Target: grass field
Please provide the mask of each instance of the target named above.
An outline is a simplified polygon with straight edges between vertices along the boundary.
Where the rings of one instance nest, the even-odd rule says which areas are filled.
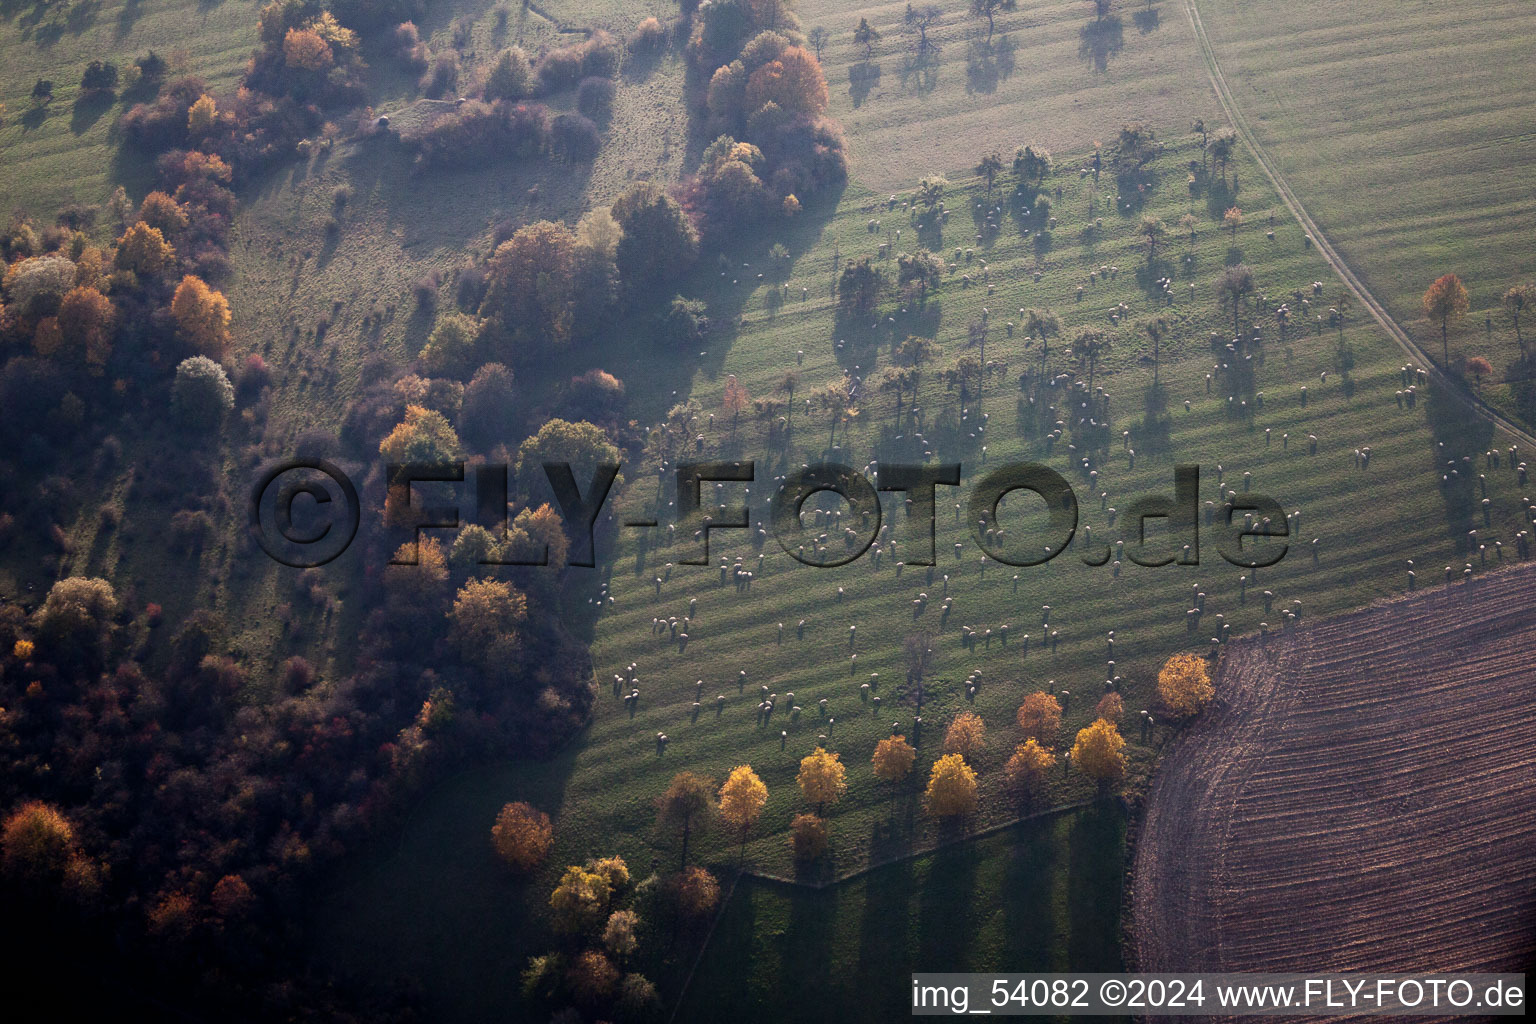
[[[911,1012],[910,975],[913,969],[937,972],[991,972],[1120,971],[1122,966],[1119,943],[1124,820],[1118,806],[1112,804],[1015,827],[982,839],[882,868],[822,892],[753,879],[741,881],[722,916],[678,1012],[677,1020],[761,1022],[804,1020],[890,1021]]]
[[[999,788],[1001,763],[1017,738],[1012,713],[1023,693],[1050,683],[1075,692],[1062,737],[1087,723],[1106,674],[1107,630],[1116,630],[1116,663],[1132,717],[1149,703],[1152,676],[1161,659],[1179,649],[1204,649],[1216,612],[1242,633],[1299,606],[1311,618],[1404,590],[1404,558],[1417,559],[1422,580],[1438,580],[1440,565],[1463,562],[1468,522],[1439,490],[1435,451],[1472,456],[1507,444],[1443,394],[1412,410],[1397,407],[1402,352],[1366,323],[1345,330],[1356,357],[1352,396],[1338,382],[1335,333],[1304,330],[1282,346],[1272,324],[1254,386],[1266,399],[1250,425],[1227,417],[1221,387],[1207,395],[1208,332],[1231,330],[1211,298],[1211,280],[1238,248],[1272,296],[1329,276],[1294,225],[1278,222],[1271,242],[1261,221],[1232,239],[1213,229],[1208,198],[1187,195],[1181,175],[1188,152],[1172,151],[1154,167],[1162,180],[1147,206],[1169,222],[1191,208],[1203,223],[1192,262],[1181,259],[1188,243],[1170,239],[1177,325],[1160,369],[1174,421],[1172,450],[1129,467],[1117,444],[1098,481],[1110,504],[1170,489],[1174,461],[1201,463],[1209,498],[1218,464],[1230,485],[1252,471],[1252,487],[1303,513],[1300,541],[1240,599],[1239,572],[1208,552],[1198,568],[1089,568],[1072,552],[1042,568],[981,567],[973,542],[941,498],[935,579],[864,559],[838,570],[798,566],[769,539],[750,594],[720,584],[716,569],[684,567],[670,551],[625,539],[610,561],[610,603],[598,620],[593,651],[602,694],[595,720],[565,755],[550,763],[513,766],[499,774],[501,800],[529,798],[557,817],[552,867],[518,898],[536,907],[558,866],[614,851],[641,865],[677,857],[673,840],[654,832],[651,802],[683,767],[720,777],[739,763],[752,763],[771,790],[767,812],[746,845],[745,863],[756,870],[796,878],[784,833],[803,806],[793,786],[797,762],[823,734],[849,765],[849,792],[830,815],[834,842],[829,864],[799,877],[819,881],[928,847],[943,835],[920,814],[889,827],[892,802],[913,801],[949,716],[967,706],[960,681],[974,668],[985,673],[976,706],[993,732],[982,757],[982,826],[1005,822],[1016,812]],[[1082,501],[1083,522],[1102,538],[1108,521],[1059,446],[1051,453],[1018,430],[1014,376],[1039,350],[995,329],[1007,310],[1050,302],[1071,325],[1092,321],[1113,329],[1120,346],[1099,378],[1114,397],[1115,428],[1138,432],[1149,342],[1108,319],[1122,301],[1137,323],[1155,308],[1136,280],[1147,258],[1127,219],[1097,205],[1104,234],[1084,243],[1091,178],[1078,178],[1069,159],[1054,206],[1058,240],[1039,258],[1010,225],[987,255],[997,295],[948,279],[937,299],[943,314],[910,329],[935,333],[950,357],[965,351],[965,324],[985,306],[995,311],[988,357],[1011,364],[979,405],[989,418],[982,437],[960,427],[945,434],[937,455],[965,462],[967,487],[978,477],[983,443],[988,466],[1015,459],[1038,459],[1070,475]],[[775,311],[754,277],[723,285],[713,267],[716,308],[741,308],[743,324],[728,346],[715,343],[689,372],[648,351],[612,350],[591,359],[628,381],[631,394],[655,404],[672,386],[714,410],[727,372],[763,396],[803,352],[803,390],[840,375],[839,361],[866,375],[889,351],[836,349],[829,292],[831,257],[872,253],[885,234],[868,231],[870,219],[903,220],[855,184],[830,220],[801,228],[787,303]],[[706,456],[758,458],[761,481],[802,461],[831,456],[856,466],[914,455],[886,398],[868,404],[838,448],[828,451],[829,420],[797,410],[793,447],[779,462],[757,422],[706,428]],[[896,718],[910,731],[914,707],[903,698],[902,639],[915,628],[933,632],[938,662],[923,711],[928,721],[913,782],[891,792],[868,772],[869,751]],[[397,895],[460,856],[423,847],[409,859],[382,860],[360,877],[346,907],[326,914],[348,933],[388,934],[379,915],[398,913]],[[1488,474],[1491,519],[1479,535],[1495,565],[1493,537],[1509,544],[1519,521],[1517,487],[1509,467]],[[464,923],[482,901],[468,888],[431,905],[448,938],[476,933]],[[797,725],[778,712],[767,728],[754,721],[760,684],[806,708]],[[605,682],[636,661],[644,698],[632,719]],[[690,641],[683,652],[651,629],[653,616],[685,616],[696,597]],[[1253,165],[1240,160],[1241,198],[1251,211],[1276,205]],[[716,833],[694,843],[698,858],[726,866],[736,861],[734,836]],[[620,505],[620,520],[648,507],[655,479],[642,469]],[[362,968],[385,973],[406,969],[408,951],[371,945]],[[997,628],[1006,622],[1014,639],[966,651],[958,627]],[[758,551],[745,539],[719,534],[710,555],[755,562]],[[935,419],[959,405],[930,374],[921,400]],[[1144,779],[1154,756],[1129,723],[1132,786]],[[1205,624],[1189,634],[1184,623],[1195,584],[1207,595]],[[1056,783],[1056,800],[1089,797],[1092,788],[1074,774]],[[1039,644],[1044,603],[1061,640],[1053,654]],[[538,948],[540,932],[514,932],[513,961]],[[945,572],[957,609],[942,629],[937,620]],[[880,713],[861,701],[860,684],[879,672]],[[968,223],[950,225],[942,247],[971,245]],[[466,806],[454,783],[423,804]],[[969,179],[951,194],[955,212],[983,185]],[[1363,444],[1373,448],[1370,470],[1357,472],[1350,452]],[[1108,283],[1087,285],[1089,267],[1121,267]],[[920,590],[935,597],[914,623],[911,601]],[[704,712],[693,720],[694,680],[703,680]],[[856,669],[850,661],[848,626],[857,624]],[[664,757],[655,753],[658,730],[672,738]],[[821,721],[816,704],[824,697],[836,726]],[[1054,345],[1049,366],[1059,372],[1068,364]],[[764,259],[756,246],[732,264]],[[1319,437],[1318,455],[1306,454],[1308,433]],[[739,670],[749,672],[744,693],[734,685]],[[1270,615],[1258,591],[1276,594]],[[472,837],[476,822],[454,826]],[[1023,633],[1035,638],[1021,657]]]
[[[1078,152],[1095,138],[1108,142],[1122,123],[1145,119],[1169,134],[1182,133],[1192,118],[1211,114],[1210,93],[1190,31],[1166,0],[1147,8],[1127,1],[1101,23],[1083,0],[1021,0],[1016,11],[998,14],[991,51],[985,50],[986,20],[969,17],[965,5],[951,4],[930,36],[941,48],[935,61],[917,63],[911,49],[916,37],[902,31],[905,2],[870,4],[860,0],[805,0],[798,6],[803,27],[823,26],[832,34],[823,56],[831,97],[831,111],[854,141],[851,154],[855,180],[879,191],[907,187],[923,174],[947,171],[994,148],[1008,155],[1025,143]],[[851,37],[863,17],[883,35],[870,59]]]
[[[0,132],[0,210],[23,209],[51,223],[53,210],[68,203],[103,203],[116,184],[124,183],[137,200],[148,187],[136,168],[118,161],[112,129],[126,102],[122,95],[91,97],[80,94],[80,79],[86,65],[93,59],[111,60],[121,71],[152,49],[171,64],[173,74],[192,74],[204,78],[215,91],[232,91],[256,42],[255,21],[260,4],[254,0],[109,0],[100,3],[71,0],[9,0],[0,6],[0,101],[7,108]],[[36,108],[28,96],[39,77],[54,81],[53,102]]]
[[[1499,306],[1499,296],[1512,283],[1536,279],[1536,211],[1529,200],[1536,182],[1536,113],[1529,102],[1536,80],[1527,44],[1536,32],[1536,8],[1522,0],[1497,0],[1451,14],[1442,5],[1424,0],[1386,6],[1305,1],[1284,4],[1197,0],[1204,23],[1248,124],[1350,266],[1430,352],[1442,352],[1438,327],[1423,319],[1418,300],[1429,283],[1444,272],[1457,272],[1470,291],[1472,311],[1450,339],[1452,355],[1485,355],[1496,370],[1485,397],[1531,422],[1536,409],[1518,401],[1503,379],[1518,354],[1512,322]],[[1188,33],[1182,12],[1167,3],[1169,20]]]
[[[953,10],[934,33],[943,46],[935,66],[910,66],[899,6],[804,1],[801,21],[834,32],[825,56],[834,109],[849,134],[853,181],[837,201],[707,263],[685,291],[708,298],[720,330],[702,354],[659,353],[644,336],[618,336],[545,367],[551,382],[598,365],[626,380],[633,417],[650,423],[686,397],[715,413],[727,373],[766,398],[790,369],[802,375],[796,400],[846,371],[870,379],[908,332],[935,338],[947,363],[967,352],[966,325],[989,309],[988,359],[1006,365],[966,409],[929,367],[921,395],[934,457],[965,464],[964,497],[985,469],[1021,459],[1045,462],[1070,478],[1096,541],[1115,533],[1103,507],[1170,490],[1176,461],[1202,465],[1202,500],[1217,497],[1217,474],[1303,512],[1300,534],[1283,563],[1250,575],[1246,596],[1208,534],[1199,568],[1086,567],[1075,550],[1035,569],[986,564],[942,490],[934,573],[862,559],[838,570],[799,566],[775,544],[720,533],[710,549],[758,570],[749,593],[720,583],[717,569],[685,567],[661,539],[626,533],[567,612],[576,629],[591,629],[600,696],[594,723],[556,760],[495,766],[452,781],[425,797],[398,845],[368,852],[341,894],[320,909],[322,942],[346,968],[388,983],[419,977],[425,1003],[465,1020],[505,1008],[513,971],[548,941],[540,917],[555,871],[591,856],[620,852],[637,868],[675,863],[675,840],[655,833],[652,801],[682,767],[720,777],[740,762],[756,766],[772,796],[744,850],[749,868],[818,883],[895,861],[816,895],[749,880],[729,907],[688,999],[699,1014],[741,985],[781,1001],[824,960],[804,951],[832,947],[841,974],[825,996],[857,1020],[867,997],[849,982],[867,958],[1016,970],[1017,921],[1046,921],[1027,967],[1110,963],[1121,832],[1093,811],[924,855],[944,834],[917,810],[921,783],[972,669],[984,673],[975,706],[990,727],[976,827],[1004,826],[1018,812],[999,787],[1019,698],[1039,686],[1073,691],[1062,740],[1086,723],[1106,677],[1109,629],[1128,710],[1129,787],[1144,786],[1167,730],[1143,745],[1134,726],[1162,658],[1206,645],[1218,613],[1240,634],[1298,608],[1310,619],[1402,591],[1409,557],[1426,585],[1467,560],[1499,562],[1521,528],[1520,490],[1508,465],[1484,470],[1481,452],[1512,443],[1444,394],[1401,408],[1403,353],[1356,310],[1342,331],[1357,360],[1347,389],[1338,374],[1339,335],[1299,315],[1285,343],[1268,316],[1251,386],[1212,385],[1209,334],[1232,331],[1211,286],[1225,264],[1245,261],[1271,300],[1334,305],[1339,285],[1245,154],[1233,161],[1236,189],[1186,190],[1190,119],[1217,111],[1180,7],[1128,2],[1105,27],[1080,0],[1045,0],[1001,16],[990,55],[974,48],[986,26]],[[432,323],[408,296],[415,278],[450,271],[487,245],[496,221],[575,217],[637,179],[676,180],[688,140],[678,55],[626,71],[605,151],[590,172],[545,166],[439,176],[426,188],[402,154],[353,144],[275,175],[245,195],[232,244],[236,350],[265,356],[276,384],[264,446],[277,454],[304,428],[335,429],[369,353],[414,354]],[[1489,6],[1477,68],[1428,109],[1438,129],[1416,132],[1388,98],[1407,83],[1431,14],[1415,4],[1372,32],[1314,2],[1266,13],[1202,2],[1222,59],[1255,83],[1249,118],[1346,255],[1408,322],[1424,280],[1455,264],[1484,308],[1500,282],[1531,273],[1525,127],[1473,168],[1468,143],[1526,119],[1481,67],[1514,64],[1515,4]],[[0,132],[0,200],[46,215],[63,201],[101,201],[124,172],[113,166],[110,127],[121,107],[74,104],[85,61],[156,50],[229,89],[253,43],[254,2],[105,4],[45,39],[29,6],[0,13],[0,95],[10,108]],[[1117,345],[1096,379],[1112,396],[1113,429],[1143,450],[1133,469],[1117,441],[1092,484],[1021,420],[1018,374],[1041,363],[1039,345],[1002,326],[1024,306],[1109,329]],[[883,201],[934,171],[951,175],[950,222],[929,244],[979,280],[984,259],[995,294],[950,275],[925,312],[875,330],[837,328],[830,289],[840,260],[916,245],[906,214]],[[291,653],[340,649],[350,632],[332,622],[301,639],[280,635],[273,612],[293,595],[294,575],[237,556],[238,508],[224,524],[229,541],[147,583],[223,612],[257,675]],[[754,520],[775,476],[805,461],[921,461],[925,450],[882,395],[830,443],[828,418],[798,406],[789,448],[770,447],[761,421],[703,426],[706,457],[758,459]],[[577,25],[628,25],[669,3],[515,6],[504,31],[485,0],[435,4],[422,30],[440,46],[457,18],[471,18],[471,69],[514,40],[537,49]],[[969,204],[991,198],[968,170],[983,153],[1036,141],[1059,153],[1048,239],[1006,218],[995,241],[976,242]],[[796,871],[786,844],[797,762],[824,735],[849,766],[849,793],[830,814],[834,849],[820,868]],[[1153,165],[1154,189],[1128,205],[1078,172],[1090,144],[1140,118],[1175,145]],[[882,787],[869,773],[869,751],[897,719],[910,733],[915,707],[901,682],[903,640],[928,632],[938,657],[926,693],[918,770],[906,785]],[[520,884],[499,876],[485,840],[497,807],[526,797],[557,817],[557,848],[544,875]],[[1143,443],[1143,406],[1153,375],[1143,321],[1161,311],[1172,321],[1160,368],[1174,430],[1167,450]],[[1171,226],[1187,211],[1201,223],[1194,244],[1172,231],[1154,263],[1133,231],[1143,204]],[[800,720],[754,721],[760,684],[804,707]],[[775,240],[793,254],[781,304],[759,280]],[[1481,493],[1438,486],[1448,458],[1468,477],[1487,472],[1488,520],[1475,510]],[[644,697],[632,718],[605,683],[636,661]],[[650,509],[656,476],[634,466],[619,518]],[[736,838],[714,831],[694,844],[698,859],[729,870]],[[697,598],[685,651],[651,629],[654,616],[685,616]],[[410,82],[380,72],[379,109],[410,102]],[[850,38],[860,16],[886,35],[869,63]],[[1011,640],[962,648],[959,630],[1008,624]],[[28,114],[27,92],[38,75],[56,79],[52,108]],[[1076,774],[1057,776],[1051,799],[1077,802],[1093,788]],[[1290,19],[1311,19],[1287,53],[1268,34]],[[322,229],[341,185],[351,192],[334,241]],[[654,971],[669,998],[684,965],[665,954]],[[1235,203],[1249,224],[1229,238],[1216,222]],[[1018,536],[1035,523],[1016,498],[1007,525]],[[1363,35],[1382,50],[1343,75]],[[945,931],[976,927],[965,948],[941,949]],[[1185,628],[1195,589],[1206,594],[1202,626]],[[1045,361],[1052,373],[1071,370],[1060,338]],[[1307,84],[1283,71],[1302,54],[1313,58]],[[147,573],[108,546],[99,564]],[[1477,46],[1458,35],[1445,74]],[[1155,279],[1172,277],[1174,305],[1163,310]],[[1254,408],[1250,417],[1227,415],[1228,391]],[[878,713],[859,693],[877,672]],[[1060,645],[1042,647],[1042,607]],[[1351,451],[1369,445],[1370,469],[1359,470]],[[938,603],[947,592],[956,608],[941,626]],[[1364,112],[1363,137],[1342,129]]]

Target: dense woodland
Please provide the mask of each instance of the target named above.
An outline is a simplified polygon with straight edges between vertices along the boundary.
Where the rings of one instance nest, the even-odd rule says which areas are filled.
[[[126,452],[156,452],[134,466],[130,494],[172,506],[166,556],[196,555],[243,500],[219,484],[223,450],[260,459],[273,381],[261,357],[231,353],[227,246],[241,191],[278,166],[351,135],[416,152],[425,179],[439,166],[488,166],[507,160],[591,160],[622,55],[684,42],[698,81],[697,122],[718,138],[683,187],[638,186],[572,227],[546,221],[518,227],[461,269],[454,295],[412,366],[371,362],[338,438],[298,437],[294,451],[345,455],[369,465],[462,458],[505,460],[519,473],[505,536],[471,526],[448,548],[427,540],[411,565],[386,565],[411,533],[367,520],[368,607],[353,673],[325,680],[300,656],[288,660],[272,698],[260,701],[218,615],[200,611],[176,622],[121,583],[97,578],[62,578],[35,607],[0,606],[0,805],[7,807],[1,868],[7,899],[58,941],[112,942],[151,977],[191,988],[193,1004],[222,1017],[400,1012],[398,993],[338,993],[310,975],[286,940],[309,885],[444,769],[492,757],[549,752],[584,723],[591,701],[589,657],[562,624],[559,573],[483,565],[545,546],[560,567],[569,541],[557,513],[529,497],[540,460],[609,461],[644,444],[643,432],[623,415],[623,382],[598,369],[572,380],[531,414],[517,398],[522,383],[547,393],[538,365],[548,350],[584,345],[616,323],[642,317],[673,345],[693,346],[710,328],[703,304],[673,293],[674,283],[726,229],[799,214],[801,200],[838,186],[847,174],[840,129],[825,118],[827,87],[792,14],[780,4],[714,3],[667,26],[648,18],[627,41],[602,32],[535,56],[508,48],[478,81],[463,81],[453,53],[431,54],[415,30],[413,0],[277,0],[261,8],[256,50],[235,93],[216,94],[151,51],[124,68],[99,60],[84,71],[84,86],[133,98],[119,125],[125,154],[154,165],[158,186],[135,204],[120,186],[105,207],[70,206],[48,225],[18,213],[0,238],[6,268],[0,320],[0,532],[53,536],[61,561],[85,489],[63,465],[102,477],[122,471]],[[454,101],[422,133],[404,137],[368,109],[365,68],[383,60],[420,73],[422,95]],[[707,876],[670,883],[670,905],[695,918],[713,908],[719,889]],[[597,986],[639,1020],[656,1007],[656,991],[640,976]],[[581,113],[550,115],[538,98],[575,89]],[[576,973],[546,994],[563,999],[597,984]],[[334,601],[316,573],[299,590],[319,608]],[[104,527],[149,533],[104,506]],[[633,943],[610,935],[608,949],[620,957]],[[595,952],[586,974],[614,970]]]

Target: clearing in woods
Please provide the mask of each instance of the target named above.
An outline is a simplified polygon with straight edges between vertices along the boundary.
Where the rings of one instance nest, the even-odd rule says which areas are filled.
[[[1536,641],[1536,570],[1524,566],[1329,619],[1284,638],[1246,638],[1227,649],[1217,681],[1218,702],[1207,718],[1167,749],[1152,787],[1137,848],[1131,904],[1135,961],[1143,971],[1521,971],[1536,954],[1536,720],[1529,711],[1530,652]]]

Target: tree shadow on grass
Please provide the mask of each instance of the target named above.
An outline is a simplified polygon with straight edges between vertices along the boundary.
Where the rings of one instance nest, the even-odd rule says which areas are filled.
[[[1124,42],[1122,21],[1118,15],[1111,15],[1102,19],[1088,21],[1080,30],[1079,58],[1092,63],[1095,72],[1102,73],[1107,71],[1109,61],[1123,50]]]
[[[1047,971],[1052,969],[1052,952],[1060,929],[1052,896],[1052,880],[1057,871],[1054,831],[1058,824],[1056,820],[1044,819],[1027,823],[1014,831],[1015,839],[1008,853],[1001,899],[1001,909],[1006,933],[1010,939],[1009,955],[1018,959],[1011,969],[1021,971]]]
[[[1015,67],[1015,55],[1016,45],[1011,37],[1005,34],[997,37],[990,43],[984,40],[973,40],[968,44],[966,61],[967,77],[967,92],[989,94],[995,91],[999,84],[1010,77]]]
[[[865,60],[850,66],[848,71],[849,85],[849,93],[854,109],[859,108],[872,90],[879,84],[882,73],[880,64]]]
[[[909,54],[903,58],[900,67],[900,77],[902,88],[914,91],[921,96],[933,91],[937,88],[939,77],[939,61],[936,55],[930,53],[923,55]]]
[[[1426,419],[1435,441],[1433,477],[1438,483],[1444,507],[1446,525],[1459,553],[1465,554],[1469,548],[1468,531],[1483,526],[1476,483],[1482,453],[1491,447],[1494,431],[1493,422],[1476,412],[1460,395],[1451,394],[1451,386],[1433,386],[1423,391]]]
[[[1140,33],[1144,35],[1149,34],[1160,27],[1160,14],[1156,8],[1150,6],[1133,14],[1133,22]]]
[[[942,847],[929,856],[929,865],[919,901],[918,916],[917,961],[925,970],[940,972],[962,970],[975,932],[978,909],[973,893],[980,856],[976,842],[964,841]]]
[[[1105,800],[1077,813],[1070,826],[1068,840],[1068,929],[1066,970],[1115,972],[1122,969],[1120,905],[1125,829],[1125,817],[1118,804]]]

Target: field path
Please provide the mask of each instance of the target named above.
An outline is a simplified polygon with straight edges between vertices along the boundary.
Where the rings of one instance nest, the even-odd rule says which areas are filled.
[[[1502,415],[1445,373],[1439,365],[1395,320],[1347,265],[1309,214],[1259,142],[1235,100],[1205,29],[1196,0],[1181,0],[1212,85],[1225,114],[1286,206],[1312,238],[1316,246],[1358,301],[1409,356],[1427,370],[1435,382],[1524,443],[1536,446],[1536,437]]]
[[[1215,705],[1207,717],[1170,745],[1150,792],[1136,854],[1130,902],[1134,959],[1142,971],[1524,971],[1536,954],[1536,718],[1529,697],[1536,674],[1529,653],[1536,641],[1536,566],[1524,565],[1452,587],[1414,594],[1318,622],[1291,635],[1236,640],[1223,657]]]

